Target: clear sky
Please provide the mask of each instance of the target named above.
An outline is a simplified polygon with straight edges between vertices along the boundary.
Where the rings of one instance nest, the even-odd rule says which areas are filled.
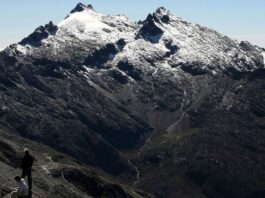
[[[145,19],[148,13],[155,11],[158,7],[163,6],[170,10],[175,15],[181,17],[185,20],[212,28],[220,32],[238,40],[246,40],[265,48],[265,0],[42,0],[0,0],[0,50],[12,43],[16,43],[29,34],[37,27],[45,24],[51,20],[56,24],[60,22],[75,6],[79,2],[86,4],[92,4],[96,11],[106,14],[125,14],[133,21]]]

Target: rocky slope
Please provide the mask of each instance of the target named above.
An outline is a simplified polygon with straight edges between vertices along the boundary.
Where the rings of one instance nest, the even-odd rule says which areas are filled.
[[[19,168],[20,161],[23,156],[23,152],[24,148],[30,148],[35,160],[33,168],[33,192],[32,197],[44,198],[67,197],[75,198],[88,197],[121,197],[134,198],[150,197],[152,196],[141,191],[123,184],[111,177],[99,171],[85,165],[73,159],[66,155],[59,153],[48,147],[41,144],[30,141],[17,136],[15,136],[6,129],[1,127],[0,132],[1,137],[0,146],[1,150],[0,155],[0,167],[1,197],[9,197],[9,193],[17,186],[13,180],[15,175],[20,175],[21,171]]]
[[[254,197],[263,196],[265,183],[264,160],[265,139],[264,132],[265,120],[263,95],[264,85],[264,53],[262,49],[247,42],[238,42],[205,27],[187,22],[173,15],[163,7],[159,8],[144,20],[136,23],[130,21],[124,16],[106,16],[96,12],[91,5],[78,4],[62,22],[56,25],[51,22],[45,26],[41,26],[19,43],[10,46],[0,53],[0,89],[1,95],[0,124],[10,130],[12,134],[19,135],[50,146],[87,164],[92,165],[150,192],[155,192],[158,197]]]

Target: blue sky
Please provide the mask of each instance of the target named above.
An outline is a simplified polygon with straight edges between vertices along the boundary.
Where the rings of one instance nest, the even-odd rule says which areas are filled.
[[[59,23],[79,1],[85,4],[92,4],[96,11],[106,14],[125,14],[133,21],[145,19],[148,13],[153,12],[158,7],[163,6],[170,10],[175,15],[181,17],[185,20],[203,25],[209,27],[238,40],[248,40],[253,43],[265,48],[265,0],[143,0],[57,0],[47,0],[43,1],[31,0],[0,0],[0,49],[17,42],[32,32],[37,27],[45,24],[51,20],[55,23]]]

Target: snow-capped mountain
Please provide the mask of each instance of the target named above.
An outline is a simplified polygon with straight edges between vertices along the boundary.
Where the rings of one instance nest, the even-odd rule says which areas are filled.
[[[40,142],[69,155],[84,163],[98,168],[149,192],[153,192],[159,197],[241,197],[252,197],[264,193],[265,139],[265,99],[264,91],[265,83],[264,50],[247,42],[238,42],[205,27],[187,22],[173,15],[166,8],[160,7],[141,22],[131,22],[127,17],[119,15],[115,16],[104,15],[96,12],[91,5],[87,6],[80,3],[57,26],[51,22],[44,26],[40,26],[30,35],[17,44],[13,44],[0,53],[0,125],[21,136]]]
[[[226,70],[247,71],[251,71],[264,67],[263,58],[259,49],[246,42],[239,43],[215,31],[196,24],[192,24],[172,15],[168,10],[162,7],[157,9],[153,14],[149,14],[144,21],[136,23],[130,21],[127,17],[119,15],[115,16],[106,16],[95,11],[91,5],[86,6],[82,4],[78,4],[64,20],[56,26],[51,22],[43,27],[37,28],[33,34],[23,40],[11,49],[34,58],[46,58],[51,60],[66,61],[77,64],[83,64],[89,54],[92,54],[108,45],[113,45],[113,50],[106,55],[105,62],[109,64],[114,65],[121,60],[126,60],[129,62],[145,63],[143,64],[152,66],[152,61],[145,60],[147,56],[148,58],[156,61],[155,67],[167,67],[172,68],[181,67],[187,70],[194,70],[198,72],[207,72],[215,74]],[[191,68],[191,65],[196,65]]]

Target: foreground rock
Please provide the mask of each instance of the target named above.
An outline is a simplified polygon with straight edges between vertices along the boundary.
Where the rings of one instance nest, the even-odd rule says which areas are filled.
[[[33,191],[32,196],[33,198],[46,197],[54,198],[56,197],[60,198],[65,197],[77,198],[86,197],[107,197],[134,198],[153,197],[144,192],[120,183],[120,182],[105,174],[96,171],[92,168],[85,165],[74,160],[68,156],[59,153],[46,146],[24,139],[20,137],[11,135],[5,132],[5,129],[1,128],[0,133],[1,138],[0,145],[0,171],[1,193],[1,197],[9,197],[9,193],[16,187],[15,183],[12,181],[15,175],[20,175],[21,170],[19,169],[20,159],[23,154],[23,149],[26,147],[31,150],[35,158],[33,169]]]

